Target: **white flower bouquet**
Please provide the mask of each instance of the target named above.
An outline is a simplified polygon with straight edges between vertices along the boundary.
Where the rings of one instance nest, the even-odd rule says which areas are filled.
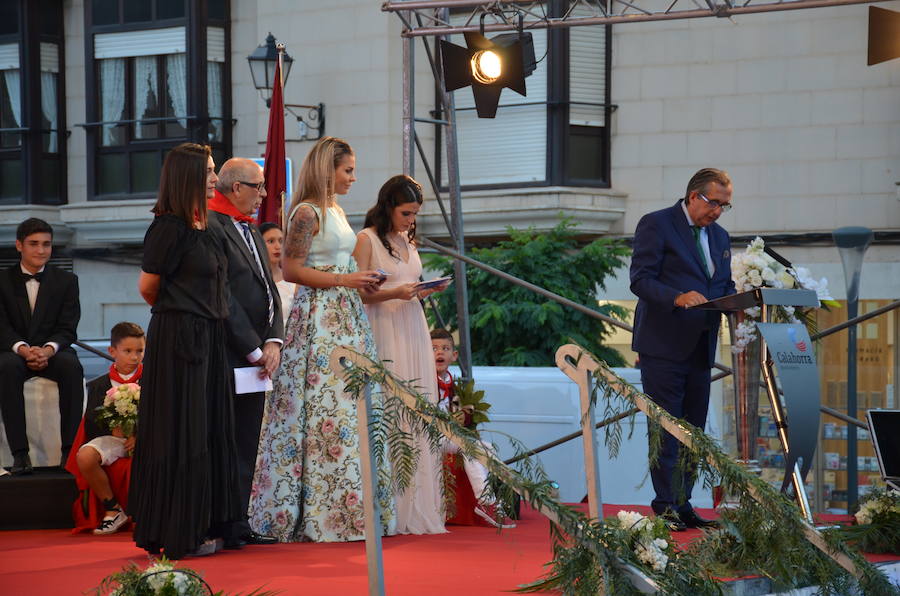
[[[870,491],[865,498],[855,516],[856,525],[841,528],[840,533],[844,539],[855,544],[860,550],[870,553],[895,553],[900,552],[900,492],[878,488]]]
[[[133,435],[137,424],[137,415],[141,389],[137,383],[127,383],[111,388],[105,395],[103,405],[97,408],[97,421],[111,429],[118,427],[126,438]]]
[[[664,524],[651,519],[635,511],[619,511],[615,519],[608,520],[610,524],[619,527],[630,535],[630,543],[634,554],[640,562],[646,565],[656,573],[664,573],[668,564],[671,545],[668,539],[670,535]]]
[[[207,584],[197,572],[186,568],[176,568],[175,563],[163,557],[157,560],[151,559],[151,564],[143,571],[132,561],[119,572],[106,577],[96,589],[96,593],[112,596],[206,596],[212,593]]]
[[[840,306],[830,295],[827,280],[823,278],[815,280],[808,269],[803,267],[785,267],[765,252],[765,243],[760,237],[756,237],[743,253],[734,254],[731,261],[732,277],[738,292],[748,291],[758,288],[801,289],[812,290],[816,292],[821,306]],[[736,325],[732,350],[736,354],[743,352],[747,345],[757,337],[756,322],[761,314],[759,306],[744,310],[745,318]],[[799,311],[789,306],[776,308],[776,318],[784,322],[799,323],[803,322],[808,328],[814,323],[812,310]]]
[[[213,591],[199,573],[189,568],[177,567],[175,563],[163,557],[157,559],[151,558],[149,566],[143,570],[132,560],[119,571],[104,578],[94,592],[98,596],[225,596],[225,591]],[[278,592],[258,588],[246,593],[246,596],[275,596]]]

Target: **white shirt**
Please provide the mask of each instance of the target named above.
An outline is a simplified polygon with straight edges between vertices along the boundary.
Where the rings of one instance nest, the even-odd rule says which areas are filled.
[[[715,266],[711,257],[707,228],[698,226],[700,230],[699,239],[709,271],[710,278],[715,274]],[[692,220],[683,200],[681,206],[690,227],[697,226]]]
[[[40,286],[40,282],[33,278],[25,282],[25,287],[32,313],[35,307],[36,301]],[[23,346],[30,347],[28,343],[23,340],[13,343],[12,350],[16,354],[19,347]],[[59,345],[55,342],[46,342],[43,347],[48,346],[52,348],[54,356],[58,351]],[[20,266],[21,272],[25,275],[31,275],[31,272],[26,269],[20,262]],[[46,267],[42,267],[37,273],[43,272]]]

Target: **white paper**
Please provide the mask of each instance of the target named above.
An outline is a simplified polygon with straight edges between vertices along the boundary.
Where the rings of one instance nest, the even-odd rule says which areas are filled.
[[[273,386],[271,378],[267,376],[260,378],[260,372],[263,367],[242,367],[234,369],[235,393],[239,395],[241,394],[256,393],[272,390]]]

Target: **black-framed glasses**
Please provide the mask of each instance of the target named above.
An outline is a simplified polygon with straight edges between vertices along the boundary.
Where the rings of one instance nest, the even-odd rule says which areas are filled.
[[[255,188],[260,193],[265,187],[265,181],[263,181],[256,183],[239,180],[238,182],[249,187]]]
[[[732,206],[729,202],[721,202],[716,200],[712,200],[708,198],[701,193],[697,192],[698,196],[704,201],[712,208],[720,208],[723,213],[731,210]]]

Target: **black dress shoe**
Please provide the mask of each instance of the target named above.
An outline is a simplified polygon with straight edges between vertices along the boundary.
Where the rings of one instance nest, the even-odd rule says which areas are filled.
[[[679,513],[679,517],[682,523],[688,528],[698,528],[700,529],[715,528],[719,527],[719,523],[713,520],[709,520],[701,517],[692,509],[688,511]]]
[[[666,510],[665,512],[656,514],[656,517],[661,519],[665,522],[666,526],[670,532],[678,532],[685,531],[687,527],[678,514],[670,510]]]
[[[28,452],[25,452],[14,455],[14,461],[13,465],[10,469],[10,472],[13,476],[33,474],[33,467]]]
[[[265,545],[274,544],[278,542],[277,538],[273,536],[262,535],[251,530],[251,531],[243,535],[240,539],[244,544],[255,545]]]

